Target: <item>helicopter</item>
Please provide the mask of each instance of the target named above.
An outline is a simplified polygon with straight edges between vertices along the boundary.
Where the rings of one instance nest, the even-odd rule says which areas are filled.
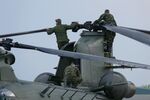
[[[86,24],[81,24],[77,27],[76,27],[74,31],[79,30],[77,29],[84,28],[89,30],[87,31],[82,31],[81,37],[78,41],[74,47],[74,42],[68,44],[63,47],[62,50],[58,50],[47,48],[42,47],[23,44],[17,42],[13,42],[13,39],[8,39],[6,37],[29,34],[34,33],[41,32],[45,32],[46,29],[43,29],[19,33],[9,34],[0,35],[0,38],[6,38],[0,41],[0,46],[4,47],[5,50],[0,49],[0,56],[1,54],[0,61],[0,99],[3,100],[35,100],[33,99],[40,100],[139,100],[143,99],[145,100],[149,100],[150,96],[150,90],[146,89],[138,88],[133,83],[128,81],[121,73],[115,72],[111,69],[118,68],[140,68],[150,70],[150,65],[141,64],[133,62],[126,61],[120,60],[113,58],[104,57],[103,44],[104,34],[103,30],[106,30],[114,32],[119,33],[148,45],[150,45],[150,41],[149,36],[150,31],[130,28],[117,26],[107,25],[101,25],[95,26],[89,22],[84,23]],[[13,54],[9,52],[12,47],[17,48],[34,50],[46,53],[60,56],[60,60],[58,66],[56,74],[54,75],[50,73],[43,73],[38,76],[34,81],[35,82],[30,82],[22,80],[17,79],[11,65],[15,62],[15,58]],[[76,61],[80,65],[80,69],[83,80],[81,84],[76,88],[64,87],[62,83],[64,70],[66,66],[70,64],[70,60]],[[122,66],[105,66],[105,64],[117,64]],[[101,30],[101,32],[90,31],[94,28]],[[83,48],[87,46],[89,48]]]

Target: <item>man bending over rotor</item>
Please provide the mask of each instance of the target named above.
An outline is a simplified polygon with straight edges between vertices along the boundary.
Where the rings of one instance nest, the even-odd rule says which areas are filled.
[[[104,30],[105,35],[104,40],[104,48],[105,56],[107,57],[111,57],[113,43],[116,33],[115,32],[107,31]],[[117,26],[116,22],[113,15],[112,15],[108,9],[106,9],[104,13],[99,17],[100,18],[93,23],[95,23],[101,25],[106,25]]]

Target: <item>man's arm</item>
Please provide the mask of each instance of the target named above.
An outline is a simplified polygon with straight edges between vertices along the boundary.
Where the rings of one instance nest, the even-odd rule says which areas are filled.
[[[47,30],[47,34],[50,35],[54,32],[54,28],[48,28]]]
[[[104,20],[104,14],[103,14],[99,17],[98,21]]]
[[[70,24],[72,25],[65,25],[66,30],[73,29],[74,27],[74,25]]]
[[[115,20],[113,15],[112,14],[108,15],[110,16],[109,19],[111,22],[111,24],[117,26],[117,24]]]

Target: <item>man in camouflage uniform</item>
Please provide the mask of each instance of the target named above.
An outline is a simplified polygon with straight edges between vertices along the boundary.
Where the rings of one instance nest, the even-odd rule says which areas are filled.
[[[64,73],[64,85],[69,87],[76,88],[78,84],[80,84],[82,80],[79,69],[78,69],[77,65],[76,65],[72,63],[71,65],[66,67]]]
[[[72,29],[73,29],[73,26],[71,25],[66,25],[61,23],[61,19],[57,19],[55,20],[56,22],[56,26],[52,28],[47,29],[47,31],[48,35],[52,35],[50,34],[55,33],[57,41],[58,47],[60,49],[65,45],[70,42],[69,41],[67,34],[67,30]]]
[[[111,55],[112,51],[112,47],[113,43],[116,33],[114,32],[108,31],[104,31],[105,35],[104,40],[104,46],[105,56],[107,57],[111,57],[112,53]],[[106,25],[104,24],[108,25],[117,26],[116,22],[112,14],[110,14],[110,12],[107,8],[104,13],[105,14],[102,14],[98,20],[97,20],[99,24],[103,24]]]
[[[117,25],[113,15],[112,15],[108,9],[106,9],[104,13],[104,14],[101,15],[98,20],[100,24],[101,23],[111,25],[115,25],[116,26]]]

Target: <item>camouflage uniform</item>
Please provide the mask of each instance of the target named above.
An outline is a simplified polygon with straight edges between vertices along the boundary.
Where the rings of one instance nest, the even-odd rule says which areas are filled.
[[[52,28],[47,29],[47,31],[48,35],[52,35],[50,34],[55,33],[57,41],[58,47],[60,50],[62,47],[63,46],[69,42],[69,40],[67,34],[67,30],[71,29],[74,27],[70,25],[61,24],[61,20],[60,19],[56,19],[56,23],[60,23],[58,24],[56,24],[56,26]]]
[[[104,50],[106,52],[106,56],[109,57],[111,57],[112,47],[113,43],[116,33],[114,32],[108,31],[104,31],[105,35],[105,38],[104,38],[106,45],[104,46],[106,46]],[[100,23],[111,25],[115,25],[116,26],[117,25],[115,20],[112,14],[109,13],[109,10],[105,10],[105,13],[101,15],[99,19],[98,20],[99,24]]]
[[[116,22],[113,16],[113,15],[108,12],[108,14],[105,10],[105,13],[101,15],[99,19],[97,20],[101,23],[103,21],[104,21],[104,25],[105,24],[115,25],[116,27]]]
[[[72,88],[76,88],[78,84],[82,81],[79,69],[73,64],[71,64],[71,65],[66,67],[64,73],[64,82],[65,86],[72,87]]]

